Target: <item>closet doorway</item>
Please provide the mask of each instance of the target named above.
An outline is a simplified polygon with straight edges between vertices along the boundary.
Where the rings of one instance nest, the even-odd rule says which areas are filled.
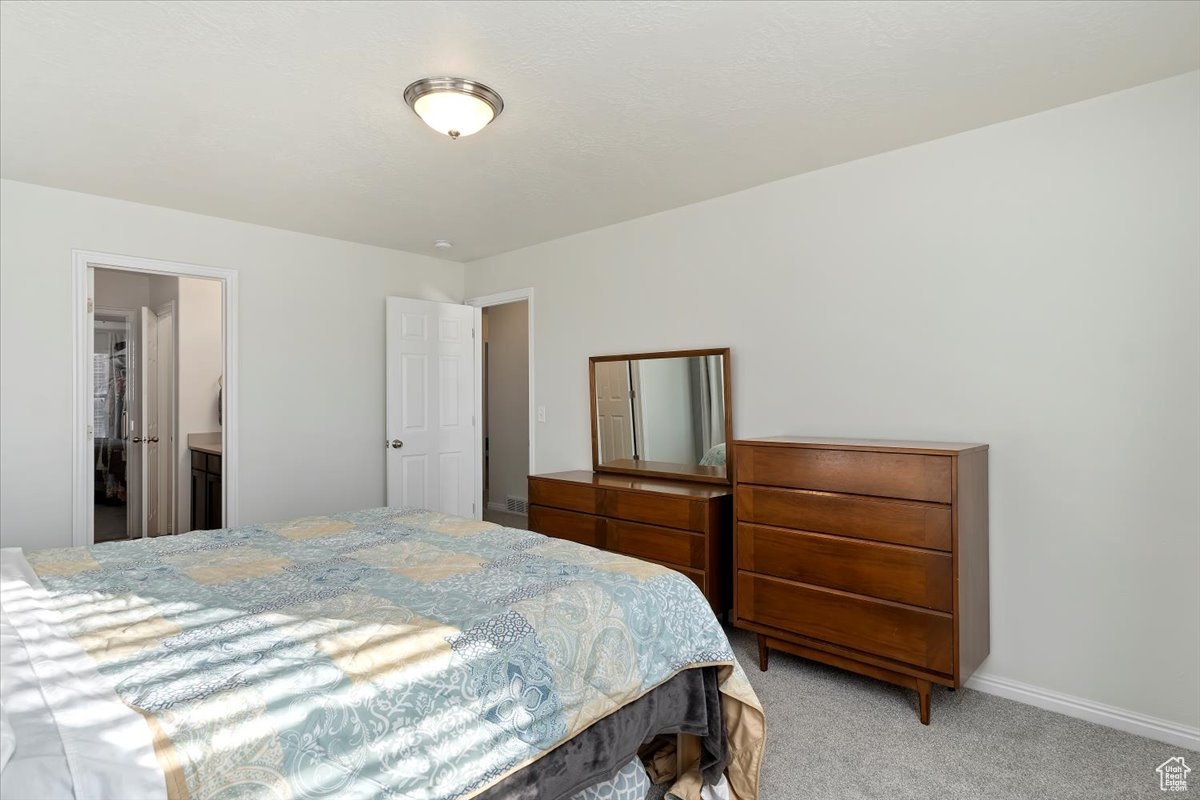
[[[93,377],[94,525],[95,543],[175,533],[175,466],[170,454],[174,452],[176,408],[176,351],[174,341],[175,301],[169,301],[153,309],[147,306],[128,308],[96,305],[94,317]],[[122,274],[98,269],[94,276],[98,294],[109,295],[124,282]],[[156,281],[170,280],[154,276]]]
[[[533,305],[532,288],[468,301],[468,305],[481,306],[480,362],[482,462],[483,519],[509,527],[524,528],[528,526],[527,478],[532,469],[534,410],[532,406],[533,367]]]
[[[80,311],[76,327],[76,412],[73,541],[78,545],[160,536],[233,525],[236,468],[236,420],[233,325],[234,272],[117,256],[76,252],[76,299]]]

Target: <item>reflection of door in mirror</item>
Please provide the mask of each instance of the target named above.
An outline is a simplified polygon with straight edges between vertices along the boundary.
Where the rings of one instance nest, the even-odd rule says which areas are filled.
[[[606,460],[631,459],[637,457],[634,442],[630,388],[630,366],[628,361],[609,361],[595,363],[597,431],[600,448]]]

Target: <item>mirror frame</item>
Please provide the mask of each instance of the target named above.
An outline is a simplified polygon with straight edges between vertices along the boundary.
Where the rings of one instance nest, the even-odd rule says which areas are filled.
[[[684,350],[618,354],[589,357],[589,396],[588,400],[591,426],[592,466],[593,472],[662,478],[726,485],[731,485],[733,472],[732,425],[733,413],[731,375],[731,348],[709,348]],[[726,461],[724,476],[710,474],[711,467],[665,462],[645,462],[648,467],[614,467],[601,464],[599,451],[595,369],[598,362],[713,356],[723,356],[723,374],[724,390]]]

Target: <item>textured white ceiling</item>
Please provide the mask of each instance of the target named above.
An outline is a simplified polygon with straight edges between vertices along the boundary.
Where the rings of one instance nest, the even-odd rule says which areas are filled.
[[[4,2],[0,8],[0,176],[466,261],[738,190],[761,183],[1200,68],[1200,2],[830,2],[752,3],[617,2],[271,3],[241,2]],[[426,128],[401,101],[402,89],[418,76],[455,74],[489,83],[506,99],[504,115],[480,134],[454,143]],[[439,237],[456,243],[449,253],[432,248]]]

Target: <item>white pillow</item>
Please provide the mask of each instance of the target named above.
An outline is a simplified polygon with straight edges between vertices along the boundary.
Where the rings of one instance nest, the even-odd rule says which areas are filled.
[[[110,681],[102,677],[79,645],[67,635],[49,597],[17,548],[0,548],[0,665],[5,679],[0,682],[0,705],[15,740],[12,755],[4,744],[6,763],[0,773],[0,798],[74,798],[78,800],[165,800],[167,795],[164,775],[155,757],[149,729],[144,719],[119,699]]]
[[[14,732],[2,708],[0,708],[0,772],[7,765],[15,750],[16,741]]]

